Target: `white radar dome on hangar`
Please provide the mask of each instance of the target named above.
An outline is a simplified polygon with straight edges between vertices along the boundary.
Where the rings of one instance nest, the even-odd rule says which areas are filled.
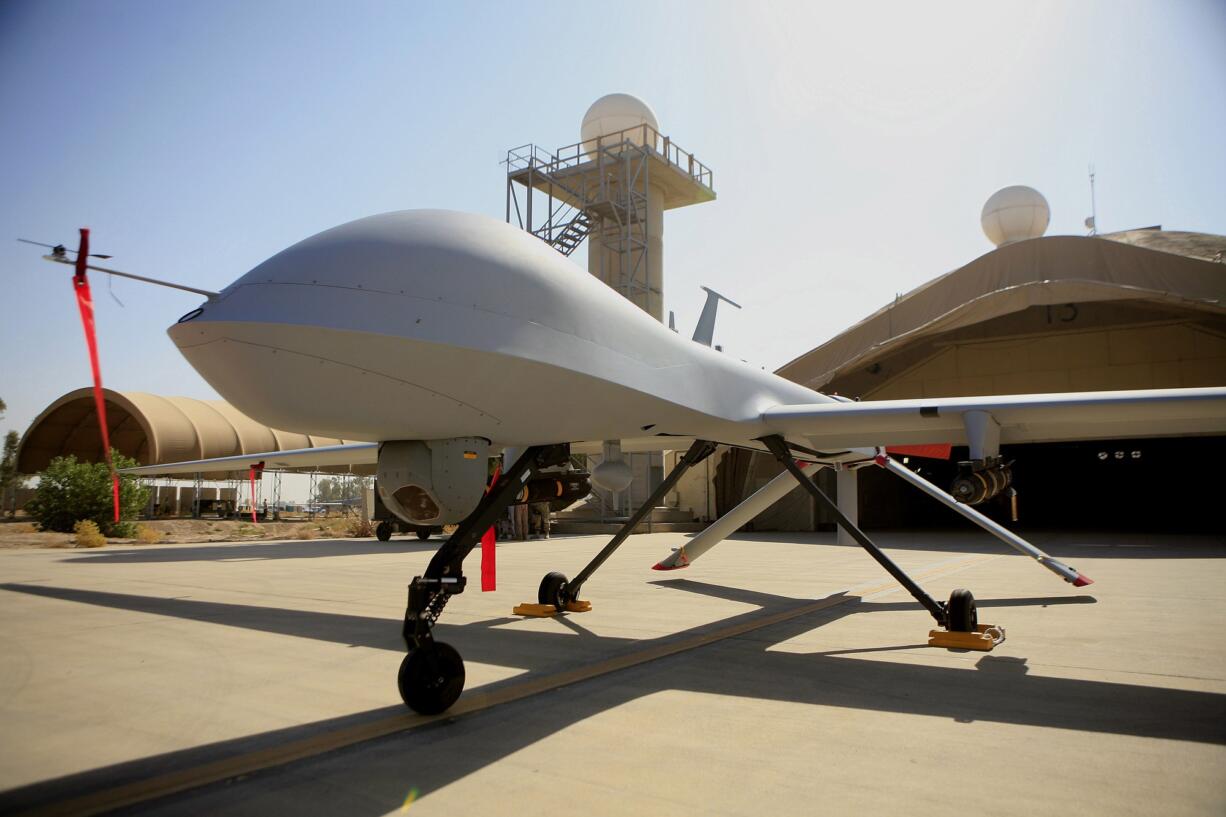
[[[984,233],[997,247],[1023,240],[1041,237],[1045,232],[1050,222],[1050,210],[1047,200],[1036,190],[1028,186],[1016,185],[1000,189],[987,200],[981,214],[981,223]]]
[[[646,124],[653,130],[659,131],[658,122],[654,113],[648,104],[636,97],[626,93],[612,93],[599,98],[589,107],[582,120],[580,137],[587,155],[592,156],[597,148],[596,139]],[[627,134],[628,140],[637,145],[644,144],[644,133]]]

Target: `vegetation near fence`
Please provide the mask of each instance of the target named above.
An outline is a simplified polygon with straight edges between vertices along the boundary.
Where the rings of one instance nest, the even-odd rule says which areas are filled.
[[[9,430],[4,438],[3,453],[0,457],[0,510],[4,507],[9,497],[10,490],[18,486],[20,482],[16,469],[16,454],[20,439],[17,431]],[[4,418],[7,408],[5,401],[0,398],[0,419]]]
[[[78,461],[74,456],[56,457],[41,474],[34,498],[27,503],[26,511],[36,519],[41,529],[65,532],[73,531],[77,521],[92,520],[101,532],[113,537],[130,538],[136,534],[135,525],[131,522],[147,505],[150,490],[133,477],[120,475],[121,522],[114,523],[112,503],[112,484],[110,472],[105,462],[93,463]],[[112,450],[113,461],[116,468],[132,467],[139,463]]]
[[[374,535],[374,528],[369,520],[356,518],[351,521],[347,527],[347,532],[350,537],[359,538],[370,537]]]
[[[0,508],[5,506],[9,497],[10,489],[15,488],[20,484],[16,468],[16,456],[19,443],[19,436],[16,431],[10,431],[5,436],[2,455],[0,455]]]
[[[85,547],[90,548],[103,546],[106,542],[105,537],[102,535],[96,522],[86,519],[76,522],[73,527],[73,531],[76,535],[76,542],[79,547]]]

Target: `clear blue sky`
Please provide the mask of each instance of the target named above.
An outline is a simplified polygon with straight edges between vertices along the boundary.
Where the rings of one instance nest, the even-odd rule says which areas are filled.
[[[895,296],[990,249],[977,223],[982,202],[1002,185],[1027,183],[1045,193],[1054,213],[1050,233],[1080,233],[1089,208],[1086,165],[1097,165],[1100,227],[1111,230],[1162,223],[1167,228],[1226,233],[1226,2],[885,4],[665,3],[84,2],[6,0],[0,6],[0,391],[10,408],[2,427],[22,430],[52,398],[88,382],[88,367],[66,269],[48,265],[16,237],[74,244],[78,226],[91,226],[96,250],[115,254],[115,267],[218,289],[286,245],[341,222],[395,208],[444,207],[503,216],[505,149],[531,141],[554,147],[574,142],[587,104],[606,92],[630,91],[651,103],[665,132],[715,170],[717,202],[666,214],[666,300],[685,332],[694,324],[706,283],[746,306],[723,315],[716,336],[731,352],[772,368],[817,345]],[[166,337],[165,328],[196,305],[195,297],[117,281],[121,308],[95,283],[105,382],[118,389],[213,397]]]

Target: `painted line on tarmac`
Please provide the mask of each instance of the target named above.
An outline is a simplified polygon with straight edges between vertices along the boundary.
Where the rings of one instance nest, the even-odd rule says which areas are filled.
[[[409,731],[443,720],[454,719],[704,646],[847,603],[902,589],[892,581],[859,590],[855,595],[836,595],[705,632],[656,644],[645,649],[487,691],[479,689],[464,694],[448,712],[430,717],[405,713],[294,740],[282,744],[46,804],[18,813],[31,816],[95,815],[259,772],[375,739]],[[955,572],[999,557],[999,553],[948,562],[915,575],[916,580]]]

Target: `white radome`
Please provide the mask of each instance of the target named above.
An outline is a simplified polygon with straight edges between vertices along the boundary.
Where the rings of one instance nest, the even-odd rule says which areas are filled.
[[[981,214],[981,223],[984,233],[997,247],[1023,240],[1041,237],[1045,232],[1050,222],[1050,208],[1045,198],[1036,190],[1028,186],[1016,185],[1000,189],[987,200]]]
[[[581,128],[581,141],[585,143],[591,141],[592,145],[584,144],[585,153],[590,156],[594,155],[596,148],[595,139],[645,124],[654,130],[659,131],[658,122],[650,106],[639,98],[623,93],[614,93],[603,96],[593,103],[583,117]],[[637,145],[644,145],[643,132],[627,134],[628,140]]]

